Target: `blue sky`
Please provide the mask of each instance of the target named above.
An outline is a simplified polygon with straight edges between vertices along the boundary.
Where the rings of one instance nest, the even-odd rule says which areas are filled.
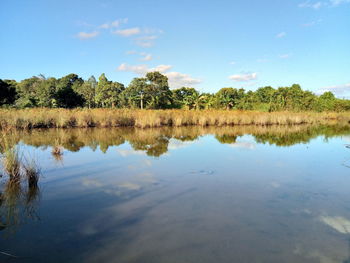
[[[47,76],[59,77],[71,73],[76,73],[85,79],[92,75],[98,76],[104,72],[109,79],[128,84],[133,77],[139,76],[150,70],[158,70],[167,75],[172,88],[183,86],[192,86],[204,92],[214,92],[223,87],[229,86],[254,90],[259,87],[269,85],[276,87],[298,83],[305,89],[317,92],[331,90],[341,97],[348,97],[350,93],[350,0],[235,0],[201,1],[179,0],[175,1],[145,0],[101,0],[61,1],[41,0],[0,0],[0,78],[21,80],[41,73]]]

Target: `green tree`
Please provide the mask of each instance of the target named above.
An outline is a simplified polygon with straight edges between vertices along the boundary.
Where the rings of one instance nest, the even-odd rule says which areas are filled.
[[[92,76],[80,86],[79,87],[77,91],[83,98],[84,100],[84,105],[90,108],[95,106],[95,99],[97,86],[97,82],[94,76]]]
[[[158,72],[148,72],[145,78],[134,78],[127,88],[122,92],[120,96],[123,106],[135,108],[141,108],[158,109],[167,108],[172,105],[172,93],[168,86],[168,81],[167,77],[163,75]]]
[[[57,80],[55,98],[57,102],[58,107],[69,108],[71,108],[83,106],[84,102],[84,101],[83,97],[77,92],[80,88],[80,86],[84,83],[82,79],[78,75],[74,74],[69,74]]]
[[[37,88],[36,95],[36,102],[37,106],[42,107],[56,107],[57,105],[55,97],[57,80],[54,78],[42,78]]]
[[[333,93],[328,91],[326,92],[325,92],[320,96],[318,97],[316,110],[319,111],[331,111],[335,110],[336,99]]]
[[[218,91],[215,96],[216,96],[218,104],[218,105],[220,108],[231,109],[236,106],[239,102],[244,96],[244,90],[242,89],[238,90],[234,88],[229,87],[227,88],[223,88]]]
[[[147,89],[147,94],[150,98],[150,99],[147,103],[147,108],[152,108],[156,109],[167,108],[172,104],[172,93],[169,88],[168,82],[168,78],[160,73],[161,72],[154,71],[156,72],[148,72],[146,75],[146,79],[148,84]]]
[[[179,108],[183,108],[190,109],[195,108],[196,100],[198,100],[200,95],[198,94],[200,93],[193,88],[183,87],[182,88],[176,89],[172,91],[172,95],[174,104],[175,107]]]
[[[41,82],[45,80],[41,77],[33,76],[33,77],[26,79],[22,80],[17,86],[17,89],[18,97],[16,101],[16,106],[21,108],[28,107],[34,107],[38,106],[37,103],[37,99],[38,101],[37,95],[39,87],[42,83]]]
[[[7,105],[11,105],[15,102],[17,94],[16,89],[17,84],[16,81],[12,80],[1,80],[0,78],[0,106]]]
[[[119,96],[122,92],[125,89],[123,84],[116,82],[109,81],[106,77],[104,73],[99,77],[99,81],[96,89],[96,93],[95,100],[97,105],[101,107],[115,107],[119,105]]]

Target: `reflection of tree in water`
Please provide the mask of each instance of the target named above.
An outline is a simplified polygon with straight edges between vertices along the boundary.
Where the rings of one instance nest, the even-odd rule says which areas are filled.
[[[248,134],[253,136],[257,143],[267,143],[279,146],[290,146],[299,143],[306,143],[318,136],[322,135],[327,139],[336,136],[350,134],[350,125],[334,125],[330,126],[324,125],[315,126],[305,125],[279,126],[265,126],[243,125],[241,126],[227,126],[217,127],[213,126],[205,127],[198,126],[178,127],[169,127],[142,129],[134,128],[115,128],[53,129],[25,131],[17,131],[9,135],[14,143],[18,143],[21,139],[26,145],[32,145],[36,147],[55,147],[55,141],[59,141],[61,146],[67,150],[75,152],[84,147],[90,147],[93,151],[99,147],[101,151],[105,153],[110,146],[117,146],[127,142],[136,150],[140,150],[144,151],[151,156],[160,156],[168,151],[169,140],[172,138],[182,141],[191,141],[195,140],[201,136],[212,134],[221,143],[235,143],[238,137]]]
[[[332,137],[346,134],[350,134],[350,126],[327,126],[321,125],[323,126],[307,127],[303,130],[298,132],[292,131],[270,131],[266,133],[254,135],[256,142],[261,143],[268,143],[273,145],[282,146],[291,146],[295,144],[302,143],[308,143],[310,140],[322,135],[325,137],[325,141]]]
[[[231,144],[236,142],[237,138],[237,136],[235,135],[223,134],[225,135],[216,135],[215,137],[220,143],[225,144]]]
[[[134,150],[141,150],[145,151],[147,155],[151,156],[158,157],[167,152],[168,150],[169,138],[164,136],[160,136],[150,141],[132,140],[128,141]]]
[[[39,201],[40,191],[38,186],[37,181],[29,178],[29,176],[27,180],[21,180],[21,176],[10,178],[2,183],[0,193],[0,231],[4,231],[7,230],[9,234],[13,233],[15,231],[16,227],[23,223],[28,219],[37,220],[39,219],[37,212],[37,209]]]

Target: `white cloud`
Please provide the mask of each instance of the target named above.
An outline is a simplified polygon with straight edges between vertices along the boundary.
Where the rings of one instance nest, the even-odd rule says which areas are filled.
[[[330,4],[333,6],[337,6],[341,4],[350,3],[350,0],[330,0]]]
[[[319,220],[332,228],[337,231],[343,234],[350,234],[350,220],[349,220],[346,218],[339,216],[332,216],[334,217],[328,216],[320,216]]]
[[[229,147],[236,148],[242,148],[252,150],[256,148],[256,144],[255,144],[251,142],[236,142],[232,144],[229,144]]]
[[[124,19],[120,19],[116,20],[111,23],[111,27],[118,27],[122,24],[124,24],[128,22],[128,18],[122,18]]]
[[[103,29],[107,29],[111,26],[107,23],[105,23],[101,25],[100,24],[99,28]]]
[[[342,4],[350,3],[350,0],[332,0],[318,1],[316,2],[308,0],[304,2],[303,2],[298,5],[301,8],[311,8],[316,10],[321,8],[322,7],[334,7],[338,6]]]
[[[143,64],[141,65],[129,65],[125,63],[122,63],[117,69],[120,71],[132,72],[136,74],[143,75],[147,73],[148,72],[158,71],[161,73],[163,73],[169,70],[169,69],[173,67],[170,65],[159,65],[153,68],[149,68],[148,66]]]
[[[126,52],[126,55],[130,55],[137,54],[137,51],[133,50],[130,50]]]
[[[249,81],[257,79],[257,73],[248,73],[246,74],[237,74],[229,76],[229,79],[239,82],[242,82]]]
[[[104,185],[99,181],[95,179],[84,178],[82,181],[82,185],[86,187],[100,187]]]
[[[154,35],[151,35],[147,36],[143,36],[136,39],[142,41],[147,41],[154,40],[158,38],[158,36]]]
[[[117,151],[121,156],[126,157],[132,155],[145,155],[145,152],[140,150],[126,149],[117,149]]]
[[[159,65],[157,66],[149,69],[149,72],[152,72],[157,71],[161,73],[167,72],[168,70],[172,68],[172,66],[170,65]]]
[[[141,32],[140,28],[136,27],[132,28],[117,30],[113,31],[114,34],[120,35],[124,37],[127,37],[135,35],[142,33]]]
[[[143,32],[145,33],[143,34],[151,35],[158,34],[162,34],[163,32],[164,31],[160,29],[150,28],[144,28]]]
[[[137,190],[141,189],[141,185],[136,184],[131,182],[124,182],[126,183],[119,184],[118,187],[125,188],[129,190]]]
[[[190,76],[190,75],[177,72],[171,72],[164,74],[168,77],[169,85],[172,88],[179,88],[185,86],[193,86],[198,84],[202,82],[200,79],[197,79]]]
[[[194,143],[196,141],[183,141],[175,139],[170,139],[168,146],[169,151],[170,150],[174,150],[187,147],[188,146]]]
[[[301,3],[298,5],[300,8],[309,8],[318,9],[326,4],[326,2],[319,2],[321,1],[316,2],[312,2],[308,0],[308,1]]]
[[[322,19],[320,19],[306,23],[305,23],[300,26],[307,27],[311,27],[321,23],[322,21]]]
[[[333,93],[337,96],[350,96],[350,83],[346,83],[348,84],[332,86],[319,89],[317,93],[321,94],[325,92],[329,91]]]
[[[192,86],[201,83],[201,80],[199,79],[194,78],[187,74],[185,74],[178,72],[167,72],[173,67],[170,65],[159,65],[155,67],[151,68],[150,68],[146,65],[129,65],[125,63],[123,63],[116,69],[120,71],[131,72],[132,72],[139,75],[144,75],[148,72],[152,72],[157,71],[163,74],[168,77],[169,86],[172,88],[177,88],[185,86]]]
[[[146,65],[129,65],[125,63],[122,63],[117,69],[118,71],[122,71],[131,72],[141,75],[146,74],[148,70],[148,66]]]
[[[99,34],[99,32],[98,31],[94,31],[89,33],[85,32],[80,32],[76,35],[77,37],[78,38],[82,40],[84,40],[94,38],[98,36]]]
[[[291,57],[291,54],[282,54],[278,56],[282,59],[287,59]]]
[[[229,62],[230,65],[235,65],[237,63],[234,61]]]
[[[119,27],[119,26],[128,22],[128,18],[124,18],[122,19],[118,19],[114,21],[113,21],[110,23],[105,23],[99,26],[99,28],[104,29]]]
[[[126,54],[127,55],[138,55],[142,58],[139,59],[142,61],[151,61],[153,58],[152,54],[151,54],[144,52],[140,52],[140,53],[134,50],[129,50],[131,51],[127,51]]]
[[[137,45],[144,48],[150,48],[154,46],[156,44],[152,41],[137,41],[135,42],[136,44]]]
[[[146,48],[153,47],[155,43],[155,40],[159,37],[156,35],[145,35],[147,36],[142,36],[135,39],[135,44],[142,47]]]
[[[143,52],[139,54],[143,57],[139,60],[144,61],[151,61],[153,58],[151,54],[148,54]]]
[[[281,32],[277,34],[276,37],[277,38],[282,38],[286,36],[287,35],[286,32]]]

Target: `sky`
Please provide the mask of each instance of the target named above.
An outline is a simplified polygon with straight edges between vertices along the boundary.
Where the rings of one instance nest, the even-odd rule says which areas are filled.
[[[143,76],[146,72],[156,70],[168,76],[170,88],[178,88],[183,86],[194,87],[203,92],[215,92],[224,87],[243,88],[253,90],[265,86],[289,86],[295,83],[300,84],[303,89],[319,93],[330,90],[340,97],[350,97],[350,0],[179,0],[175,1],[157,0],[56,0],[0,0],[0,78],[20,80],[40,74],[57,78],[74,72],[86,80],[93,74],[97,79],[101,73],[105,73],[108,79],[128,85],[132,78]]]

